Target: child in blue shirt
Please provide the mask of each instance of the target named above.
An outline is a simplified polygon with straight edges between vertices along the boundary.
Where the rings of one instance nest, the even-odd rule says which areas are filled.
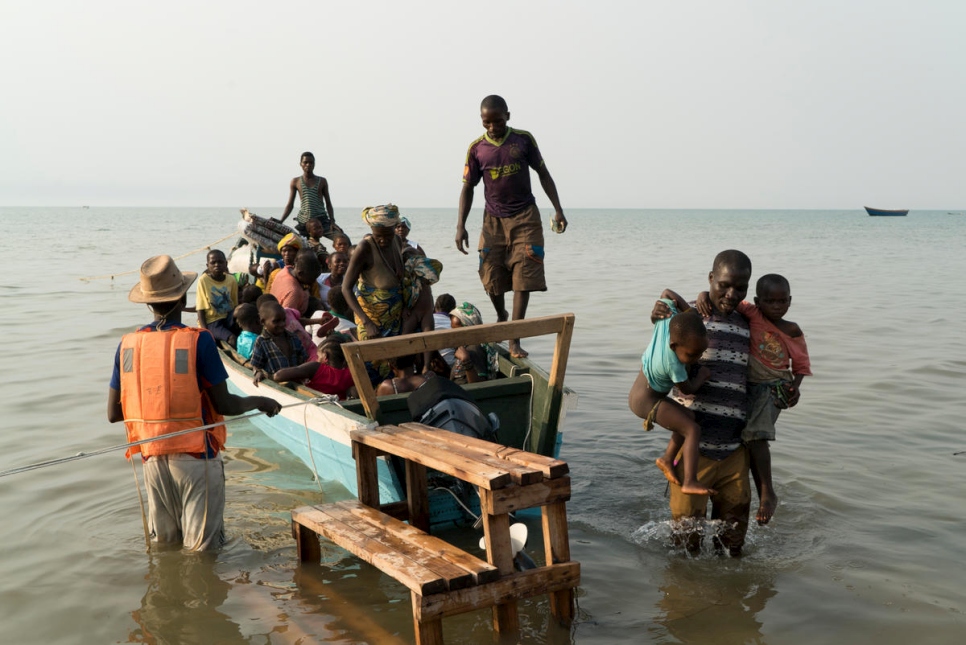
[[[236,349],[239,354],[247,360],[251,359],[255,341],[262,330],[262,326],[259,317],[257,307],[251,303],[241,303],[233,312],[235,322],[237,323],[242,330],[238,336]]]
[[[680,485],[683,493],[699,495],[713,495],[715,491],[700,484],[696,477],[699,452],[700,430],[692,412],[667,396],[673,386],[685,394],[696,392],[710,377],[710,370],[702,366],[693,377],[689,377],[689,367],[696,364],[708,346],[707,334],[702,318],[682,300],[672,301],[673,292],[666,290],[660,296],[672,311],[672,317],[656,321],[651,342],[642,356],[642,369],[630,392],[629,403],[631,410],[645,420],[644,427],[649,431],[655,423],[683,437],[684,441],[681,449],[684,469],[684,480]],[[655,462],[668,479],[678,483],[673,471],[673,456],[665,454]]]

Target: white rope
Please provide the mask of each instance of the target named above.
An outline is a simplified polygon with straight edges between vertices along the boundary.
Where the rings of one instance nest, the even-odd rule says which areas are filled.
[[[209,244],[187,252],[180,255],[174,258],[175,260],[184,258],[204,250],[210,250],[212,246],[230,238],[236,237],[238,233],[234,232]],[[82,281],[88,282],[89,281],[109,278],[113,280],[116,277],[139,273],[140,268],[120,273],[78,278]]]
[[[445,487],[435,487],[429,490],[437,490],[444,491],[450,494],[459,505],[472,517],[478,522],[480,521],[481,517],[472,511],[463,501],[459,499],[455,492]]]
[[[146,548],[150,551],[150,541],[148,523],[139,481],[134,460],[130,460],[132,467],[132,471],[134,475],[135,483],[138,497]]]
[[[303,408],[303,424],[305,432],[306,443],[312,466],[314,476],[320,492],[324,494],[314,457],[311,445],[311,441],[310,432],[307,423],[307,408]],[[324,395],[313,400],[315,400],[321,403],[330,403],[342,407],[337,396],[333,395]]]
[[[532,430],[533,406],[535,383],[533,376],[527,372],[520,375],[525,376],[531,380],[531,393],[529,401],[529,411],[527,425],[527,430],[523,441],[522,448],[525,451],[529,451],[528,441]]]
[[[209,424],[138,441],[106,447],[90,452],[80,452],[72,456],[36,463],[3,471],[0,471],[0,477],[26,472],[38,469],[70,462],[120,450],[124,450],[152,442],[165,440],[175,437],[249,419],[266,414],[264,411],[251,414],[242,415],[216,423]],[[318,404],[327,402],[319,397],[283,406],[281,409],[312,404]]]

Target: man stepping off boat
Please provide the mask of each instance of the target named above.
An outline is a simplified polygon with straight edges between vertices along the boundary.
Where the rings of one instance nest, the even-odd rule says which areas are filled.
[[[481,119],[486,133],[470,144],[465,163],[455,242],[458,250],[466,255],[469,240],[465,224],[472,206],[475,186],[482,180],[484,184],[485,208],[479,246],[481,281],[495,308],[499,323],[510,318],[505,306],[505,292],[514,291],[512,320],[524,319],[529,301],[530,291],[547,291],[544,270],[544,243],[539,211],[531,188],[529,167],[536,171],[544,191],[554,207],[553,230],[563,234],[567,226],[554,182],[544,162],[534,137],[528,132],[507,127],[510,116],[505,99],[496,95],[489,95],[481,102]],[[509,347],[512,357],[527,357],[518,339],[510,339]]]

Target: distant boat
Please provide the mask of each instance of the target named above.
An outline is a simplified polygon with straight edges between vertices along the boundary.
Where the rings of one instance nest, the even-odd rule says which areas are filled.
[[[902,210],[887,210],[871,208],[866,206],[865,209],[870,216],[906,216],[908,213],[908,209]]]

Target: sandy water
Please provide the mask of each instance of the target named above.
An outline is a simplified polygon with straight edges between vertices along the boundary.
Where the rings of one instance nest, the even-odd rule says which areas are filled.
[[[573,311],[578,317],[566,382],[581,396],[568,418],[563,455],[571,464],[575,493],[568,507],[573,557],[582,563],[578,621],[570,632],[550,624],[543,599],[522,602],[523,642],[580,643],[954,643],[965,633],[966,503],[960,491],[966,459],[962,430],[966,340],[964,295],[966,216],[913,210],[906,218],[870,218],[860,211],[573,211],[569,233],[547,237],[550,292],[532,296],[531,316]],[[412,642],[408,596],[402,587],[335,549],[327,549],[324,567],[298,567],[287,512],[301,504],[346,497],[341,486],[315,483],[309,471],[251,426],[236,423],[230,439],[227,525],[231,542],[213,557],[171,551],[146,554],[131,468],[118,452],[0,479],[3,554],[0,558],[0,636],[5,643],[199,643]],[[791,280],[794,301],[789,316],[805,329],[816,375],[805,380],[801,404],[782,415],[773,452],[780,506],[772,526],[751,528],[744,558],[690,557],[667,546],[665,483],[651,463],[668,439],[665,431],[645,433],[626,407],[626,395],[649,335],[647,312],[665,285],[689,295],[703,289],[714,253],[726,248],[742,248],[754,261],[754,276],[779,271]],[[234,232],[236,209],[91,209],[0,209],[3,257],[13,259],[2,294],[0,470],[122,443],[123,429],[105,422],[106,394],[114,350],[121,335],[149,318],[147,310],[126,300],[136,274],[86,281],[79,278],[132,272],[149,255],[187,253]],[[493,319],[476,274],[476,258],[459,255],[452,242],[455,213],[442,209],[404,209],[413,223],[412,237],[446,265],[438,289],[479,305],[488,321]],[[492,643],[487,611],[445,620],[447,643]],[[344,208],[338,220],[354,238],[364,231],[354,209]],[[204,252],[178,260],[183,269],[202,270]],[[533,342],[533,355],[548,362],[550,342]],[[52,231],[25,238],[17,230]]]

